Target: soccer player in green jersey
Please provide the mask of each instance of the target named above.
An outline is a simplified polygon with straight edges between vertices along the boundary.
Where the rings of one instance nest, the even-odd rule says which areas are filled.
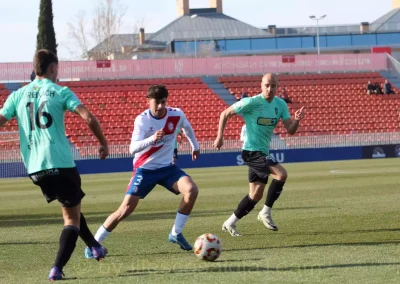
[[[35,185],[40,187],[48,203],[57,199],[61,204],[64,221],[64,225],[59,242],[59,249],[53,266],[50,271],[48,278],[52,281],[62,279],[64,267],[68,261],[74,250],[79,235],[91,249],[97,261],[105,256],[106,251],[94,238],[80,209],[81,200],[85,195],[81,188],[81,179],[75,165],[68,140],[65,135],[64,117],[66,110],[78,115],[84,120],[100,142],[99,153],[100,159],[105,159],[108,155],[108,145],[98,120],[80,101],[74,93],[67,87],[62,87],[56,84],[58,73],[58,57],[50,51],[42,49],[36,52],[34,58],[34,68],[36,75],[35,80],[11,94],[0,111],[0,126],[4,126],[9,120],[16,117],[18,121],[20,141],[20,152],[29,176]]]
[[[288,110],[287,104],[280,98],[275,96],[278,88],[278,78],[273,74],[267,74],[263,76],[261,84],[262,93],[256,96],[243,99],[225,110],[221,114],[219,124],[218,135],[213,146],[218,149],[222,147],[224,142],[223,138],[224,132],[228,119],[235,115],[241,114],[244,118],[246,126],[247,137],[242,148],[242,157],[244,162],[249,168],[248,176],[250,188],[249,194],[244,197],[240,202],[237,208],[228,220],[226,220],[222,226],[222,230],[228,232],[233,236],[241,236],[236,227],[236,222],[248,214],[262,198],[265,187],[268,181],[269,174],[274,178],[269,187],[265,204],[262,210],[258,215],[258,219],[269,229],[277,231],[278,229],[273,220],[271,214],[271,208],[280,195],[288,175],[285,169],[273,159],[269,155],[269,147],[273,131],[281,118],[288,133],[292,135],[296,133],[300,122],[304,117],[304,107],[295,112],[294,120],[292,120]]]
[[[183,137],[182,133],[180,129],[178,129],[177,132],[177,137],[175,142],[173,158],[173,164],[176,164],[178,157],[178,152],[179,144],[183,143],[182,142]]]

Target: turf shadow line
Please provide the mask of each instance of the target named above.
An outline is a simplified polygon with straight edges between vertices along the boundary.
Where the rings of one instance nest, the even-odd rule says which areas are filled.
[[[41,215],[15,215],[3,216],[0,220],[0,227],[10,227],[33,226],[59,224],[63,221],[61,216],[56,216],[53,214],[43,214]],[[137,213],[134,213],[123,221],[126,222],[142,221],[155,220],[165,220],[167,219],[174,220],[176,216],[176,211],[164,212],[143,212],[138,211]],[[104,222],[108,216],[113,212],[110,211],[105,212],[97,212],[90,214],[83,212],[87,221],[89,225],[96,223],[100,224]],[[231,213],[231,210],[204,210],[196,213],[191,214],[191,217],[208,217],[217,216],[221,214],[227,214]],[[102,216],[96,216],[98,215],[104,215]]]
[[[40,245],[44,244],[42,245],[55,244],[59,242],[8,242],[6,243],[0,243],[0,246],[13,245]]]
[[[300,245],[278,246],[268,246],[260,248],[250,248],[230,249],[226,249],[223,251],[238,251],[261,250],[274,249],[295,248],[300,248],[319,247],[340,246],[372,246],[385,245],[396,244],[400,244],[400,241],[384,241],[380,242],[358,242],[342,243],[338,243],[316,244],[308,244]]]
[[[275,272],[298,271],[321,270],[328,269],[347,268],[370,267],[395,266],[399,266],[400,262],[392,262],[388,263],[355,263],[343,264],[321,265],[312,265],[280,267],[270,267],[261,265],[257,266],[225,266],[215,267],[196,269],[183,269],[161,270],[150,269],[146,270],[129,270],[124,274],[119,275],[119,277],[140,276],[163,274],[186,273],[210,273],[214,272],[218,273],[233,272],[266,272],[270,271]]]

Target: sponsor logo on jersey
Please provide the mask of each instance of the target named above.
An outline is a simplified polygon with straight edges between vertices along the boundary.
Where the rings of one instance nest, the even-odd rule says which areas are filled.
[[[276,126],[278,122],[278,119],[276,118],[270,118],[258,117],[257,122],[258,125],[265,126]]]

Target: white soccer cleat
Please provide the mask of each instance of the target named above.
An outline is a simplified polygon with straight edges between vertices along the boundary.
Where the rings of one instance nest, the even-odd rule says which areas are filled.
[[[274,231],[278,231],[278,228],[274,222],[271,215],[269,214],[265,214],[259,213],[258,216],[258,220],[262,222],[266,228],[267,228]]]
[[[222,231],[227,232],[228,232],[232,235],[231,236],[235,237],[242,236],[237,230],[236,225],[229,225],[225,223],[227,222],[224,222],[223,226],[222,224]]]

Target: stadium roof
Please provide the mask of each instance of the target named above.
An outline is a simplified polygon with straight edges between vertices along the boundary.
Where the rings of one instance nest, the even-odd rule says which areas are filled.
[[[135,51],[144,50],[165,50],[167,42],[183,40],[184,41],[196,39],[200,40],[205,39],[236,38],[263,37],[274,36],[265,28],[258,28],[221,13],[217,13],[215,8],[207,8],[203,9],[190,9],[189,14],[181,16],[164,27],[155,33],[149,33],[145,34],[145,44],[140,48],[136,48]],[[400,8],[392,10],[374,21],[370,23],[370,32],[387,32],[400,29]],[[139,47],[139,34],[120,34],[111,36],[111,44],[113,52],[120,52],[122,46]],[[353,25],[343,25],[321,26],[319,28],[320,34],[335,34],[360,33],[360,24]],[[316,34],[317,30],[316,26],[298,27],[276,27],[276,36],[291,35],[311,35]],[[100,52],[107,49],[107,40],[104,41],[88,52],[90,53]]]
[[[147,38],[146,43],[166,43],[175,40],[191,40],[195,38],[200,39],[205,38],[209,39],[224,38],[244,37],[271,36],[269,32],[263,30],[240,21],[222,13],[216,13],[214,8],[207,9],[191,9],[190,14],[181,16],[151,36]]]
[[[400,8],[396,8],[387,13],[371,23],[372,29],[374,31],[381,31],[398,30],[399,28],[398,26],[400,22]]]
[[[115,35],[112,35],[110,39],[111,50],[114,52],[120,52],[122,46],[138,46],[139,44],[139,34],[119,34]],[[104,40],[103,42],[99,44],[89,51],[89,53],[93,53],[100,52],[106,50],[107,50],[107,40]],[[153,34],[149,33],[144,36],[150,36]]]

